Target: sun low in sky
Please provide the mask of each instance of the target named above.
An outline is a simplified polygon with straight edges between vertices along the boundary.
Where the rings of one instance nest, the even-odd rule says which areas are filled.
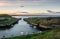
[[[60,0],[0,0],[0,14],[35,14],[44,13],[48,13],[47,10],[51,10],[56,12],[60,12]]]

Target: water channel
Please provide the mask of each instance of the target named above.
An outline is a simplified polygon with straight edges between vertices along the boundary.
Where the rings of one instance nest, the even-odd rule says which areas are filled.
[[[9,37],[13,37],[17,36],[30,34],[35,33],[41,31],[35,28],[30,26],[30,24],[28,24],[25,20],[24,22],[23,18],[27,18],[31,16],[26,17],[24,16],[13,16],[13,17],[17,18],[21,18],[23,19],[19,20],[17,24],[16,24],[12,27],[8,29],[0,29],[0,38],[4,37],[2,36]]]

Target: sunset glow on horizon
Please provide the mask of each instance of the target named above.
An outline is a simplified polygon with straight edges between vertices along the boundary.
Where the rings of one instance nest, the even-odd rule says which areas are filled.
[[[48,13],[47,10],[51,10],[56,12],[60,12],[60,0],[0,0],[0,14],[35,14],[44,13]]]

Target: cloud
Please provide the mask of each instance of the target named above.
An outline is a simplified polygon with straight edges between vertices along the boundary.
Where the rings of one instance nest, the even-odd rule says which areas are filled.
[[[47,10],[47,12],[50,12],[51,13],[55,11]]]
[[[31,5],[44,3],[46,0],[0,0],[0,6],[14,6],[22,4],[20,5],[24,4],[22,5],[28,4],[26,5],[30,4]]]
[[[56,12],[56,13],[60,13],[60,12]]]
[[[58,12],[55,11],[47,10],[47,12],[52,13],[60,13],[60,12],[56,11]]]
[[[28,12],[19,12],[22,13],[30,13]]]
[[[60,0],[0,0],[0,6],[13,6],[26,5],[36,5],[45,4],[48,3],[46,4],[51,3],[60,3]]]
[[[30,13],[28,12],[21,12],[17,11],[19,12],[14,12],[17,13]]]

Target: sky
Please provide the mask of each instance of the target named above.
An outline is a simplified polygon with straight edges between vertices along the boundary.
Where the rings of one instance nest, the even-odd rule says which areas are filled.
[[[43,13],[47,13],[49,12],[46,10],[51,10],[55,12],[60,12],[60,0],[0,0],[0,14],[37,14],[41,13],[39,14]]]

